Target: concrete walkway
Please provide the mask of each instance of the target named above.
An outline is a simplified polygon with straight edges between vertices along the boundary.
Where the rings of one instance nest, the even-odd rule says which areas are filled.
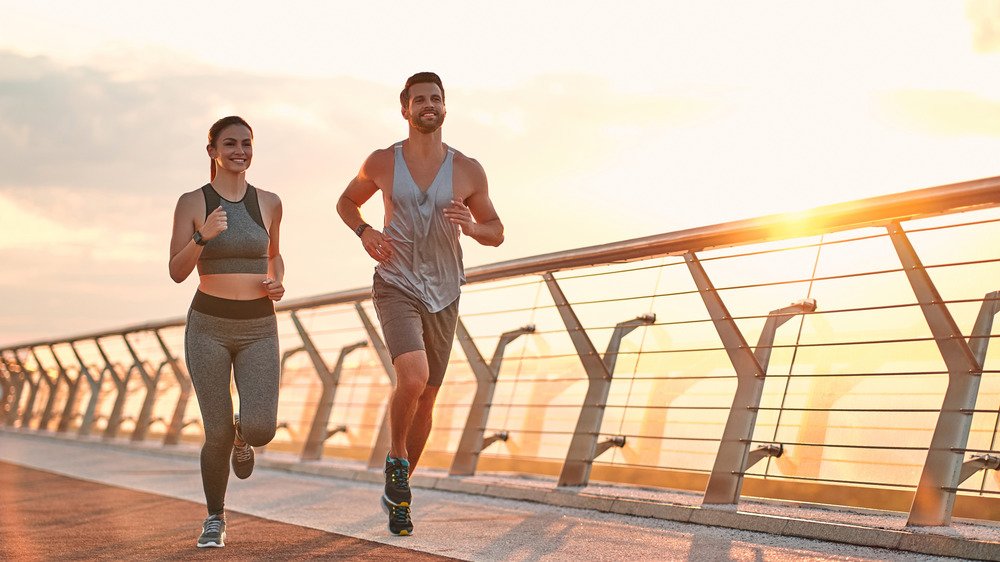
[[[227,502],[231,521],[240,521],[240,514],[329,533],[331,543],[338,535],[429,554],[471,560],[938,560],[925,552],[953,553],[961,557],[1000,560],[1000,543],[989,541],[988,537],[965,537],[953,530],[930,534],[794,519],[777,515],[705,509],[663,502],[651,497],[611,499],[595,488],[574,492],[558,491],[547,483],[492,477],[454,479],[430,472],[415,477],[414,536],[394,538],[386,530],[386,518],[378,506],[380,473],[347,463],[300,463],[270,452],[260,456],[257,470],[248,481],[231,478]],[[184,525],[191,528],[191,552],[204,509],[196,447],[164,448],[158,445],[87,441],[31,431],[0,430],[0,461],[105,485],[188,501],[199,508]],[[832,529],[847,530],[868,540],[888,540],[878,532],[904,533],[909,539],[891,549],[816,540],[792,535],[828,536]],[[259,531],[238,535],[238,526],[232,522],[227,555],[235,555],[236,548],[246,548],[247,558],[263,543],[281,545],[288,533]],[[663,511],[688,510],[687,520],[716,517],[715,526],[682,522],[660,517]],[[48,500],[64,510],[73,510],[73,503],[62,496]],[[128,542],[121,543],[118,558],[134,558]],[[10,533],[37,520],[4,525],[3,533]],[[643,517],[614,512],[616,502],[620,510],[650,513]],[[345,557],[365,557],[363,549],[343,552]],[[924,548],[924,554],[900,550],[899,546]],[[751,529],[768,528],[772,533],[731,528],[741,525]],[[0,489],[0,507],[11,495]],[[989,526],[982,526],[982,533],[997,531]],[[109,529],[109,538],[123,536]],[[575,503],[584,508],[554,505]],[[303,557],[330,557],[330,553]],[[499,495],[529,499],[503,499]],[[639,496],[653,491],[633,491]]]

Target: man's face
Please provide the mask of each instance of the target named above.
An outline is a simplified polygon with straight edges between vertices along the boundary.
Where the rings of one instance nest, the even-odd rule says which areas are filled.
[[[412,126],[421,132],[427,134],[437,131],[442,126],[446,113],[442,92],[436,83],[419,83],[412,85],[409,89],[409,99],[408,106],[402,109],[403,116]]]

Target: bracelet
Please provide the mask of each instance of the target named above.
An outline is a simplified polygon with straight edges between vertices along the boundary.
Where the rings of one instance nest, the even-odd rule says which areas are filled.
[[[365,230],[366,229],[371,227],[368,223],[363,223],[354,229],[355,234],[360,238]]]

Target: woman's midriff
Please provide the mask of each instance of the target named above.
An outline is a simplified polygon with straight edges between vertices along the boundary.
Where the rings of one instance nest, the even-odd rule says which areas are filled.
[[[220,274],[204,275],[200,276],[199,291],[216,297],[234,300],[252,300],[268,296],[264,285],[267,275],[263,274],[231,273],[227,274]]]

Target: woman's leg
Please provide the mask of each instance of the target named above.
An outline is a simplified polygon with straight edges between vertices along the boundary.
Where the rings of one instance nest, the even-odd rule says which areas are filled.
[[[240,398],[240,425],[242,438],[251,446],[263,446],[270,442],[275,435],[278,400],[279,378],[279,350],[276,318],[272,316],[250,320],[242,320],[248,328],[233,361],[234,378]]]
[[[203,314],[193,310],[189,312],[185,336],[185,351],[187,367],[195,389],[202,416],[205,441],[201,453],[201,471],[209,515],[223,513],[229,474],[229,459],[235,434],[233,423],[233,407],[230,390],[232,355],[226,345],[227,323],[232,321]]]

